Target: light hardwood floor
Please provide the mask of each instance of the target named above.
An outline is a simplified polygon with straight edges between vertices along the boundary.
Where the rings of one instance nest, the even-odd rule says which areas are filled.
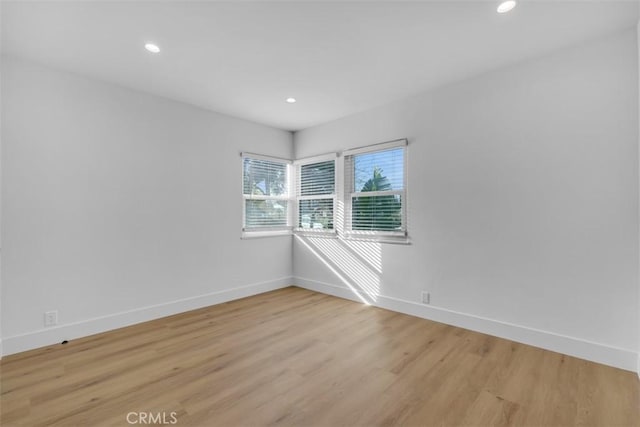
[[[4,358],[1,363],[1,425],[126,425],[129,412],[164,413],[168,423],[173,411],[178,425],[227,426],[262,425],[325,426],[388,425],[449,425],[578,426],[640,425],[640,385],[636,374],[497,338],[297,288],[288,288],[231,302]]]

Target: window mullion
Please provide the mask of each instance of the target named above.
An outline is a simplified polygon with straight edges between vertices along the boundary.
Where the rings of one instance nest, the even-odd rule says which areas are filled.
[[[315,200],[328,199],[332,199],[336,196],[333,194],[327,194],[323,195],[316,195],[298,196],[297,199],[300,200]]]
[[[374,197],[379,196],[398,195],[402,196],[404,194],[404,190],[389,190],[385,191],[375,191],[359,192],[355,192],[351,193],[351,197]]]

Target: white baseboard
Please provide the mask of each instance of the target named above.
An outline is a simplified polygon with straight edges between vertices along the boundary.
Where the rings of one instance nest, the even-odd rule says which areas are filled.
[[[225,302],[258,294],[290,286],[293,281],[290,276],[265,282],[257,283],[183,299],[95,318],[69,324],[65,324],[10,337],[3,337],[0,355],[8,355],[62,342],[116,329],[151,320]]]
[[[419,317],[530,345],[603,364],[631,371],[638,371],[640,376],[640,358],[637,352],[554,333],[450,310],[386,296],[379,295],[371,305],[378,307]],[[293,283],[299,287],[359,302],[362,302],[349,288],[299,277],[294,277]]]

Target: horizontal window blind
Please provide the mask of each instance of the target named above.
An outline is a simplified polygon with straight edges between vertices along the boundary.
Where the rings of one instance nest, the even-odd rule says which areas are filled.
[[[335,180],[335,160],[329,160],[320,162],[304,163],[298,165],[297,184],[297,195],[298,227],[302,229],[311,230],[334,230]]]
[[[391,194],[387,195],[369,196],[362,195],[356,196],[352,196],[352,230],[370,230],[387,231],[402,230],[402,196],[398,194]]]
[[[248,157],[243,157],[243,170],[244,174],[243,185],[244,195],[253,196],[286,196],[288,193],[288,184],[287,163],[279,162]]]
[[[353,156],[353,188],[354,192],[386,191],[389,190],[404,190],[404,148],[395,148],[395,149],[366,153]]]
[[[333,216],[334,206],[333,199],[310,199],[306,200],[299,200],[299,227],[306,229],[328,229],[330,230],[334,229]]]
[[[288,224],[288,202],[279,200],[261,200],[247,199],[245,202],[245,229],[269,229],[286,227]]]
[[[326,195],[335,193],[335,160],[300,165],[300,175],[298,180],[299,186],[299,190],[298,194],[302,196],[315,195]]]
[[[347,218],[347,228],[353,231],[378,231],[403,233],[406,229],[405,220],[405,147],[391,148],[345,156],[345,181],[349,186],[349,208]]]
[[[249,231],[254,230],[277,230],[289,227],[289,161],[271,160],[261,157],[253,157],[249,154],[243,154],[243,183],[244,213],[244,229]]]

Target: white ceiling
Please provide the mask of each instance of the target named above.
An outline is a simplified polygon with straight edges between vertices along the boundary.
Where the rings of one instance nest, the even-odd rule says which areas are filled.
[[[497,1],[348,2],[326,1],[268,2],[188,2],[184,1],[96,2],[2,2],[2,53],[19,56],[238,117],[289,130],[297,130],[329,121],[476,74],[635,25],[638,21],[638,1],[551,1],[521,0],[512,12],[502,15],[496,13]],[[163,49],[157,56],[149,53],[142,48],[146,41],[155,41]],[[286,104],[285,99],[290,96],[297,98],[297,104]]]

